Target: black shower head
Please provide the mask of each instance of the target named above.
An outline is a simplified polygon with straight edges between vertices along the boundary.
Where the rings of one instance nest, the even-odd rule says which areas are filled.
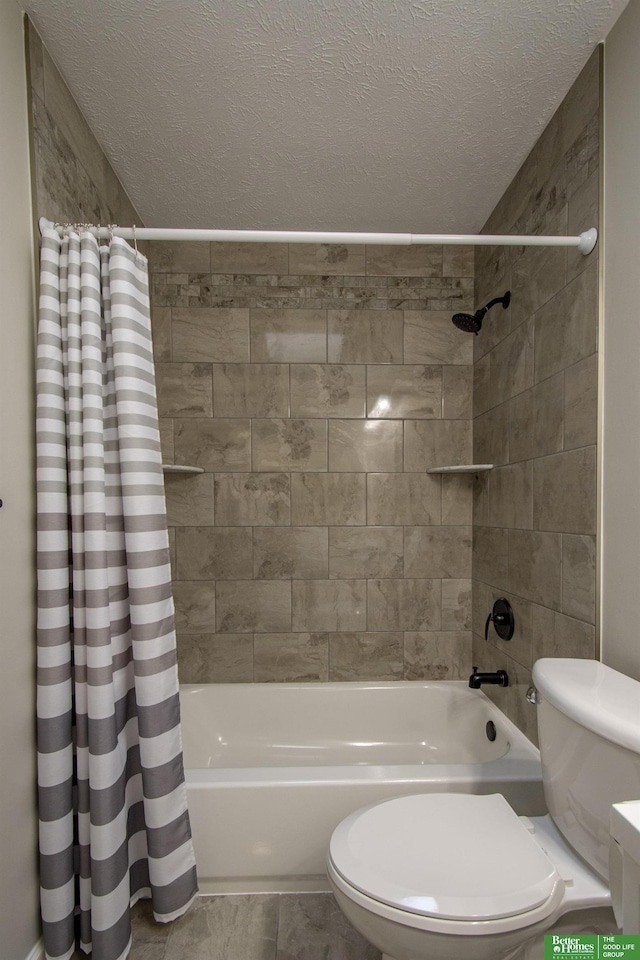
[[[476,311],[474,315],[462,313],[457,313],[452,317],[452,321],[457,328],[465,332],[469,332],[477,335],[481,328],[484,317],[489,309],[498,303],[502,303],[504,309],[508,308],[510,301],[510,291],[507,291],[504,296],[491,300],[488,304]]]

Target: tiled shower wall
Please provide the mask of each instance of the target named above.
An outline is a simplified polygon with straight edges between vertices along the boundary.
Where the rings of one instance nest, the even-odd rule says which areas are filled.
[[[29,85],[31,106],[31,133],[34,210],[37,216],[60,222],[75,222],[140,224],[141,220],[109,162],[32,23],[27,19]]]
[[[480,304],[511,289],[511,308],[494,307],[474,343],[474,460],[495,463],[498,467],[475,482],[473,578],[474,661],[484,670],[507,669],[512,684],[508,689],[484,688],[525,732],[535,740],[535,710],[524,699],[533,662],[542,656],[595,657],[595,619],[598,249],[586,257],[571,249],[477,247],[476,252],[476,302]],[[599,172],[599,50],[595,51],[486,224],[484,233],[576,234],[598,224]],[[496,597],[505,595],[515,608],[516,632],[510,643],[500,640],[492,628],[486,645],[483,637],[486,618]]]
[[[181,681],[188,682],[458,678],[468,675],[471,650],[471,478],[427,475],[430,466],[469,462],[471,450],[472,339],[452,327],[451,313],[473,305],[473,251],[465,248],[239,244],[152,244],[150,258],[158,391],[165,460],[204,467],[200,476],[167,476],[166,488],[172,547]]]

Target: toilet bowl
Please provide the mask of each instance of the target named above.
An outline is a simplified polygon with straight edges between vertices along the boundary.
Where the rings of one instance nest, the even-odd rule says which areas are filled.
[[[555,658],[538,660],[533,669],[544,790],[549,816],[529,819],[518,817],[503,797],[450,794],[413,796],[394,799],[354,812],[335,829],[328,854],[328,877],[341,908],[360,932],[386,954],[387,960],[508,960],[538,947],[532,942],[571,912],[573,924],[610,905],[610,817],[612,805],[640,798],[640,683],[597,661]],[[637,901],[636,887],[619,890],[619,856],[613,859],[616,903]]]
[[[327,867],[329,880],[340,907],[355,927],[391,960],[505,960],[518,955],[526,943],[545,932],[565,913],[610,905],[609,886],[574,853],[549,817],[520,819],[501,795],[479,796],[447,793],[396,798],[354,812],[339,825],[331,839]]]

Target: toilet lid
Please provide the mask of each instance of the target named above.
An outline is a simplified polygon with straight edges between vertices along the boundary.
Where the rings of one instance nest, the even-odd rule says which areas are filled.
[[[335,830],[330,843],[330,858],[334,867],[346,882],[371,898],[412,913],[444,919],[478,921],[509,917],[532,910],[551,899],[562,881],[554,866],[502,795],[435,794],[403,797],[380,803],[356,812],[345,819]]]

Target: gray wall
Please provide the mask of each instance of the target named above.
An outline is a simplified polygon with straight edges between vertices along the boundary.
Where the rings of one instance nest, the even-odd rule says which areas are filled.
[[[474,661],[484,670],[506,668],[513,684],[509,689],[484,688],[531,737],[535,739],[535,712],[524,699],[533,661],[544,656],[594,657],[596,652],[596,457],[597,423],[598,247],[586,258],[574,250],[551,248],[476,248],[476,304],[511,289],[511,308],[494,307],[474,345],[474,460],[498,465],[476,481],[474,495],[473,594]],[[598,223],[599,171],[599,50],[595,51],[487,222],[484,233],[576,234]],[[505,642],[491,629],[487,645],[483,636],[485,620],[496,597],[507,596],[514,608],[517,627],[513,641]]]
[[[174,578],[181,680],[190,682],[458,678],[467,674],[470,660],[471,478],[428,476],[427,467],[469,461],[471,451],[472,340],[451,325],[451,311],[470,308],[473,301],[473,250],[463,248],[181,244],[150,244],[159,401],[166,459],[204,467],[200,477],[168,477],[166,488],[174,554]]]
[[[5,226],[0,235],[0,281],[3,293],[2,310],[3,343],[0,355],[0,494],[4,502],[0,514],[0,594],[2,658],[2,696],[0,700],[1,757],[0,800],[0,862],[2,866],[0,885],[1,955],[19,960],[27,957],[39,937],[35,795],[34,669],[35,665],[34,616],[33,404],[33,343],[34,339],[33,252],[29,174],[28,113],[22,15],[14,0],[0,0],[0,202]]]
[[[640,642],[638,630],[638,585],[640,581],[640,500],[637,481],[640,474],[640,391],[638,387],[640,364],[640,324],[637,320],[640,302],[640,276],[637,239],[640,232],[640,199],[637,180],[640,167],[640,114],[638,110],[640,66],[640,2],[631,1],[605,42],[605,85],[604,326],[602,503],[602,654],[604,662],[640,681]]]

